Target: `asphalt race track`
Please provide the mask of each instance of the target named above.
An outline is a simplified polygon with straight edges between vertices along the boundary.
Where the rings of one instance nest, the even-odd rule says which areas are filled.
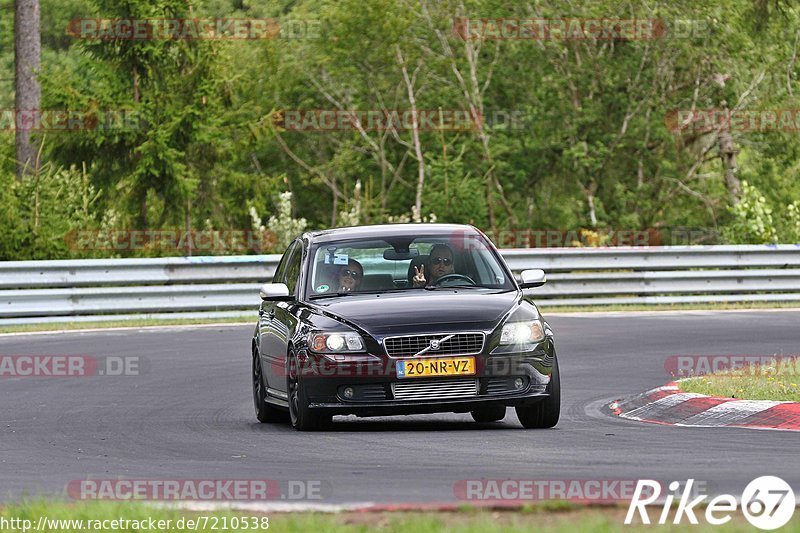
[[[0,499],[7,500],[27,495],[64,496],[68,481],[87,479],[237,479],[318,480],[326,485],[325,503],[455,501],[454,482],[467,479],[613,479],[704,480],[713,491],[739,495],[748,481],[762,475],[777,474],[799,490],[798,433],[728,428],[684,428],[637,423],[613,418],[599,408],[613,399],[664,384],[670,379],[663,367],[666,357],[676,354],[800,354],[800,311],[694,312],[549,317],[556,332],[563,390],[562,419],[554,430],[523,430],[511,409],[502,423],[475,424],[468,415],[445,414],[373,419],[337,418],[332,433],[297,433],[289,425],[261,425],[254,418],[251,393],[249,350],[252,326],[70,333],[0,337],[0,355],[60,354],[100,356],[140,356],[144,361],[141,376],[0,378]]]

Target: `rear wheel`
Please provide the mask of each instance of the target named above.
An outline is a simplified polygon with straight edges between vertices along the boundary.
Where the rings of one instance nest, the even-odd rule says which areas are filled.
[[[474,420],[481,423],[500,421],[505,417],[506,411],[506,405],[492,405],[479,408],[475,410],[471,411],[471,415]]]
[[[518,417],[522,425],[527,429],[542,428],[553,428],[558,422],[560,414],[560,380],[557,359],[554,357],[550,384],[548,386],[549,396],[534,404],[528,405],[520,405],[515,408]]]
[[[287,360],[287,387],[289,403],[289,411],[291,423],[294,428],[300,431],[315,431],[329,428],[332,423],[332,416],[313,412],[309,407],[309,402],[299,367],[298,362],[294,353],[290,351]]]
[[[266,402],[267,397],[260,358],[254,349],[252,361],[252,371],[253,395],[256,417],[261,423],[280,422],[286,420],[286,412]]]

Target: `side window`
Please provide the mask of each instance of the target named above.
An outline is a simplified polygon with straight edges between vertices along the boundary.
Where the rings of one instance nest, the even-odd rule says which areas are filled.
[[[477,277],[481,281],[476,280],[479,284],[494,285],[501,285],[505,283],[505,277],[499,269],[499,265],[493,265],[489,264],[483,254],[476,250],[472,250],[470,254],[475,265]]]
[[[287,264],[285,274],[285,282],[289,290],[289,294],[294,294],[298,283],[301,268],[302,256],[302,247],[297,242]]]
[[[297,244],[293,242],[288,246],[281,259],[277,267],[272,280],[275,283],[283,283],[286,270],[293,251],[296,245]]]

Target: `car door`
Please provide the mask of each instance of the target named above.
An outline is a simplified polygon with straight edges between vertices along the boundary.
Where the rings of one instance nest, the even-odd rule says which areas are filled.
[[[280,329],[275,322],[275,313],[278,302],[262,300],[259,310],[259,335],[260,339],[259,348],[263,374],[267,381],[268,395],[277,396],[286,400],[284,395],[274,393],[284,389],[285,376],[281,376],[284,364],[283,360],[276,362],[276,355],[280,350]],[[297,243],[295,242],[289,246],[280,261],[272,280],[273,283],[285,283],[286,272]],[[280,365],[277,369],[276,364]]]
[[[268,383],[268,393],[279,398],[286,399],[286,384],[285,363],[289,340],[296,321],[292,313],[296,305],[299,278],[302,262],[302,247],[299,241],[295,241],[287,251],[276,275],[273,282],[286,284],[295,301],[262,302],[261,311],[261,347],[264,372]]]

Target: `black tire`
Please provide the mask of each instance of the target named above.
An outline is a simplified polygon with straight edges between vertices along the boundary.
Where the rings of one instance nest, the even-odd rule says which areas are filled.
[[[252,361],[252,371],[253,395],[256,417],[261,423],[284,422],[287,418],[287,413],[279,408],[267,403],[266,398],[266,386],[263,377],[261,362],[256,351],[254,351]]]
[[[506,411],[506,405],[490,405],[492,406],[487,406],[471,411],[471,415],[475,422],[484,423],[500,421],[505,417]]]
[[[554,357],[551,381],[548,387],[549,396],[536,403],[527,405],[520,405],[515,408],[518,418],[525,429],[553,428],[558,422],[560,414],[560,378],[557,360]]]
[[[299,431],[315,431],[327,429],[332,425],[332,416],[323,414],[317,413],[308,408],[309,404],[298,363],[295,354],[290,350],[287,360],[287,390],[288,396],[290,421],[293,427]]]

